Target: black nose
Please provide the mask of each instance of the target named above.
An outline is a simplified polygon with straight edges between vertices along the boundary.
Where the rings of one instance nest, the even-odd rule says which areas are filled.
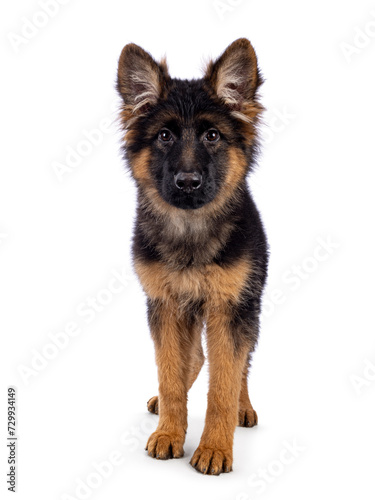
[[[202,182],[202,177],[200,173],[194,172],[178,172],[174,177],[175,184],[178,188],[187,193],[191,193],[192,191],[197,189],[201,186]]]

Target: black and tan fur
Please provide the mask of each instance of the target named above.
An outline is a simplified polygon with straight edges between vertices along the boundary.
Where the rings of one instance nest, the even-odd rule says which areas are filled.
[[[147,402],[149,411],[159,414],[159,425],[149,439],[146,448],[150,456],[162,459],[182,456],[187,424],[187,393],[200,371],[204,358],[201,342],[202,331],[205,324],[210,378],[205,426],[200,443],[191,460],[191,465],[204,474],[218,474],[232,470],[233,454],[233,437],[236,425],[251,427],[257,424],[257,416],[248,397],[247,378],[250,359],[258,338],[260,304],[267,271],[267,244],[260,217],[246,184],[246,177],[254,163],[257,150],[257,125],[262,108],[257,99],[257,90],[262,82],[255,53],[248,39],[239,39],[231,44],[218,60],[208,64],[204,78],[197,80],[179,80],[170,77],[165,60],[159,63],[135,44],[125,45],[120,57],[118,72],[118,90],[123,99],[121,118],[125,133],[124,144],[125,157],[138,188],[138,203],[133,246],[134,266],[147,297],[149,326],[155,347],[160,393]]]

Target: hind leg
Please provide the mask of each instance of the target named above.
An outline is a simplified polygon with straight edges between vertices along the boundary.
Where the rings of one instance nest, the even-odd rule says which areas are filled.
[[[247,427],[252,427],[258,424],[258,420],[257,413],[253,408],[249,397],[248,390],[248,375],[251,357],[251,354],[249,354],[248,361],[245,366],[243,371],[241,384],[241,388],[239,400],[238,426]]]
[[[198,322],[193,328],[195,329],[191,338],[191,354],[190,358],[186,360],[186,372],[187,390],[189,391],[199,374],[202,367],[204,363],[205,359],[201,342],[201,334],[203,326],[201,322]],[[150,413],[159,414],[159,400],[158,396],[154,396],[148,400],[147,404],[147,408]]]

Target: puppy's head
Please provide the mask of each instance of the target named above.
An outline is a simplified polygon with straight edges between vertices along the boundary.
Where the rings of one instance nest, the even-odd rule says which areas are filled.
[[[146,52],[135,44],[125,45],[119,60],[117,88],[123,100],[121,115],[122,124],[125,130],[125,146],[126,156],[133,176],[144,193],[180,209],[198,209],[210,203],[219,205],[226,202],[241,186],[252,163],[256,142],[256,126],[262,108],[257,99],[257,89],[262,83],[257,64],[257,59],[253,48],[247,39],[239,39],[231,44],[217,60],[209,63],[203,78],[198,80],[181,80],[171,78],[165,61],[158,63]]]

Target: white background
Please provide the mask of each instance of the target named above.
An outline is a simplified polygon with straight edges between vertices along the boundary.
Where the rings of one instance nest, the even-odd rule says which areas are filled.
[[[18,388],[18,499],[216,498],[220,500],[374,498],[375,345],[374,332],[374,174],[375,3],[362,0],[301,1],[223,0],[220,9],[213,0],[114,1],[72,0],[43,15],[40,1],[22,0],[1,4],[1,89],[0,278],[1,329],[0,496],[7,494],[6,403],[7,385]],[[146,413],[146,401],[158,391],[153,349],[146,321],[145,299],[131,270],[130,245],[135,203],[134,186],[125,170],[119,149],[121,138],[116,121],[118,101],[114,88],[118,58],[124,44],[135,41],[158,59],[166,53],[172,76],[184,78],[200,77],[204,59],[217,56],[236,38],[246,36],[254,43],[266,82],[262,89],[262,102],[266,106],[263,153],[256,172],[249,181],[266,226],[272,253],[261,335],[250,378],[250,393],[260,421],[257,428],[235,430],[234,472],[216,477],[201,476],[188,464],[203,429],[207,387],[207,366],[202,372],[189,397],[189,426],[183,459],[165,462],[150,459],[143,449],[148,436],[157,425],[157,417]],[[83,152],[75,167],[58,178],[55,164],[65,164],[71,149]],[[107,302],[102,311],[84,314],[92,297]],[[95,136],[96,145],[87,146],[85,134],[104,125],[104,133]],[[60,333],[73,321],[79,329],[75,338]],[[106,290],[113,285],[123,290],[111,296]],[[114,272],[126,277],[124,285],[114,279]],[[53,336],[65,346],[51,348]],[[286,451],[289,445],[298,447],[293,456]],[[321,241],[331,246],[329,251],[320,249]]]

